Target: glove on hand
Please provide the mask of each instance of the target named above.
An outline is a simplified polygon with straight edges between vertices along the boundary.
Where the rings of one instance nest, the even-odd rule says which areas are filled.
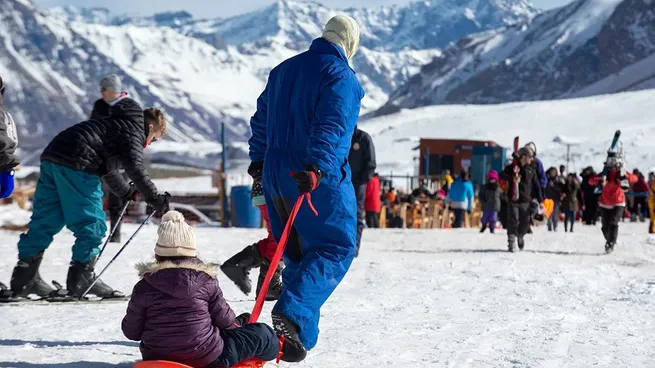
[[[130,185],[130,189],[127,194],[122,197],[123,201],[135,201],[135,203],[138,199],[138,195],[139,193],[135,186],[133,182],[130,182],[129,185]]]
[[[257,162],[251,162],[251,163],[248,168],[248,174],[256,181],[261,181],[262,177],[263,167],[263,162],[259,161]]]
[[[251,314],[247,312],[241,314],[235,318],[235,323],[236,323],[241,327],[247,325],[251,316]]]
[[[306,168],[306,170],[296,173],[292,174],[292,176],[297,182],[298,190],[302,193],[308,193],[316,189],[320,182],[323,177],[323,172],[314,165]]]
[[[169,207],[170,199],[171,195],[167,192],[163,194],[158,194],[150,198],[146,203],[153,208],[160,215],[162,215],[169,211]]]

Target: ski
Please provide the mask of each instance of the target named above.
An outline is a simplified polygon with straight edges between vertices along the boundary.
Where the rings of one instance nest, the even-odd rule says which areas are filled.
[[[76,297],[68,296],[66,297],[46,297],[40,298],[18,297],[0,297],[0,305],[20,306],[21,305],[41,305],[64,304],[99,304],[123,302],[129,301],[129,296],[104,298],[98,297],[86,297],[81,300]]]
[[[519,140],[518,136],[514,138],[513,147],[514,151],[513,158],[513,163],[514,179],[512,183],[512,200],[516,202],[519,198],[519,184],[516,179],[519,177],[520,173],[518,162]]]
[[[610,146],[610,150],[614,150],[615,149],[621,134],[621,132],[620,130],[616,130],[614,135]]]
[[[615,132],[609,148],[607,152],[607,157],[606,162],[612,154],[616,155],[616,147],[620,138],[621,134],[621,130],[616,130]],[[606,179],[607,171],[607,166],[605,165],[600,175],[601,179],[598,184],[594,191],[595,194],[601,194]]]
[[[83,304],[95,303],[122,302],[129,300],[129,296],[113,297],[108,297],[86,296],[84,298],[80,299],[74,296],[68,295],[68,291],[64,289],[60,283],[54,281],[52,282],[56,289],[48,297],[38,297],[32,298],[28,296],[23,296],[15,297],[6,285],[0,282],[0,304],[16,305],[31,304],[42,304],[44,305],[60,303]]]

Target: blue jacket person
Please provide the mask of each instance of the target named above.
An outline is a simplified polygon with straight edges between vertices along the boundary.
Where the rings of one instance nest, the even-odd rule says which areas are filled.
[[[283,274],[284,289],[272,312],[273,325],[278,334],[297,343],[298,353],[294,356],[287,354],[281,358],[288,361],[301,361],[306,355],[306,349],[311,349],[317,344],[320,309],[348,271],[356,253],[356,200],[347,159],[364,92],[349,63],[359,44],[359,26],[351,17],[337,16],[328,21],[322,37],[314,40],[308,50],[283,62],[271,71],[265,89],[257,101],[257,111],[251,119],[252,136],[249,141],[249,153],[252,163],[248,171],[254,179],[263,177],[264,192],[274,238],[279,241],[293,204],[301,193],[311,192],[317,216],[306,203],[300,209],[284,255],[285,267]]]

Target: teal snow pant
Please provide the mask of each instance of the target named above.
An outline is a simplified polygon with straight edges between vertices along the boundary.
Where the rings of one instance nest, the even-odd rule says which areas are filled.
[[[33,211],[28,231],[20,236],[20,240],[18,244],[19,259],[25,259],[31,257],[48,248],[56,234],[65,226],[74,233],[76,239],[72,249],[73,253],[72,260],[85,263],[98,254],[100,245],[107,229],[103,207],[103,194],[100,177],[85,172],[72,169],[47,161],[42,161],[40,168],[40,175],[34,196]]]

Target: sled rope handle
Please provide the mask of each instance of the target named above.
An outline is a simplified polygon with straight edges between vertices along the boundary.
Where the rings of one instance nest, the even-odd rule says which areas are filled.
[[[282,257],[295,219],[305,197],[313,213],[318,216],[318,214],[311,201],[311,195],[308,193],[302,193],[297,199],[294,205],[274,254],[270,265],[257,298],[248,323],[255,323],[261,314],[270,283]]]

